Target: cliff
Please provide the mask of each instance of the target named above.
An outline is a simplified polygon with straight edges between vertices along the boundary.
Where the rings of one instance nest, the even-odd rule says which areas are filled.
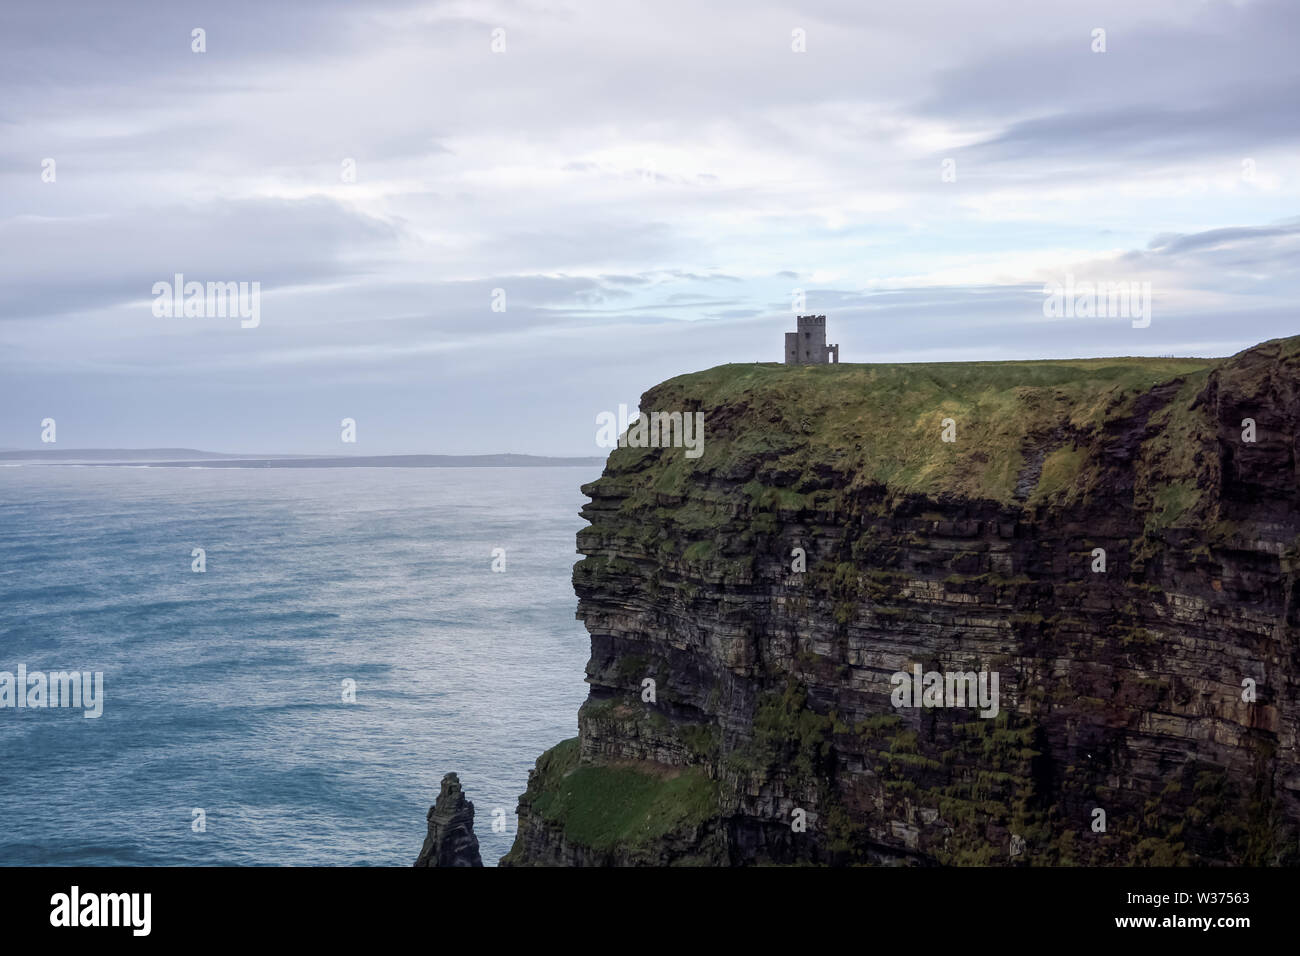
[[[729,365],[669,380],[644,394],[640,409],[704,413],[704,454],[692,460],[679,448],[616,448],[588,494],[573,581],[592,646],[578,736],[541,756],[519,803],[519,835],[502,865],[849,863],[1065,865],[1132,864],[1296,864],[1300,824],[1295,570],[1300,542],[1296,453],[1300,404],[1300,339],[1280,339],[1223,360],[1160,359],[826,366]],[[897,706],[895,674],[922,671],[997,673],[1000,704],[995,718],[968,706]]]

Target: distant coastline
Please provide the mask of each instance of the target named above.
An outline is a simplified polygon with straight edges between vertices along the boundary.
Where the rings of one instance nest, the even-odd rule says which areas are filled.
[[[383,455],[375,456],[243,455],[207,452],[193,449],[43,449],[0,451],[0,463],[63,465],[235,468],[325,468],[358,467],[440,468],[451,467],[553,467],[601,465],[606,461],[603,456],[576,457],[559,457],[518,454],[454,455]]]

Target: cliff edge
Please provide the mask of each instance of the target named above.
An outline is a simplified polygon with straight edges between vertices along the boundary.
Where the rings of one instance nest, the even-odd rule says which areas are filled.
[[[616,448],[588,494],[573,581],[592,646],[578,736],[541,756],[519,803],[519,835],[502,865],[989,864],[1297,864],[1300,792],[1296,565],[1300,552],[1296,446],[1300,430],[1300,337],[1265,343],[1225,360],[1150,359],[830,366],[729,365],[671,379],[643,395],[642,411],[703,412],[703,454],[690,459],[681,448]],[[996,675],[998,706],[981,708],[920,696],[921,674]],[[899,698],[900,675],[917,674],[917,695]]]

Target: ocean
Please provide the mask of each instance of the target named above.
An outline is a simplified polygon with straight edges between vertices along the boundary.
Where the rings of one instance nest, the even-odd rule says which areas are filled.
[[[425,817],[445,772],[456,771],[474,808],[484,865],[494,865],[515,838],[517,801],[537,756],[575,733],[589,647],[570,581],[584,483],[598,477],[599,467],[262,469],[41,466],[0,467],[0,672],[103,672],[103,716],[87,720],[82,708],[0,709],[0,864],[99,865],[411,865],[425,837]],[[505,572],[491,570],[496,548],[505,549]],[[355,682],[355,702],[344,701],[347,681]],[[201,547],[207,570],[191,569]]]

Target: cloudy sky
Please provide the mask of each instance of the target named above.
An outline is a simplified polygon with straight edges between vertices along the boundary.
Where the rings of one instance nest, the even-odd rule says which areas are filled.
[[[1149,354],[1221,355],[1300,329],[1296,306],[1300,274],[1300,5],[1283,2],[1172,0],[767,3],[763,0],[389,3],[14,2],[0,12],[0,447],[38,448],[42,418],[58,421],[58,448],[184,446],[235,452],[596,454],[594,417],[670,376],[729,362],[780,361],[797,289],[827,323],[845,361],[921,361]],[[180,272],[189,281],[260,282],[260,325],[219,317],[156,317],[152,288]],[[1152,321],[1044,316],[1044,282],[1149,281]],[[357,420],[358,444],[340,445],[341,418]]]

